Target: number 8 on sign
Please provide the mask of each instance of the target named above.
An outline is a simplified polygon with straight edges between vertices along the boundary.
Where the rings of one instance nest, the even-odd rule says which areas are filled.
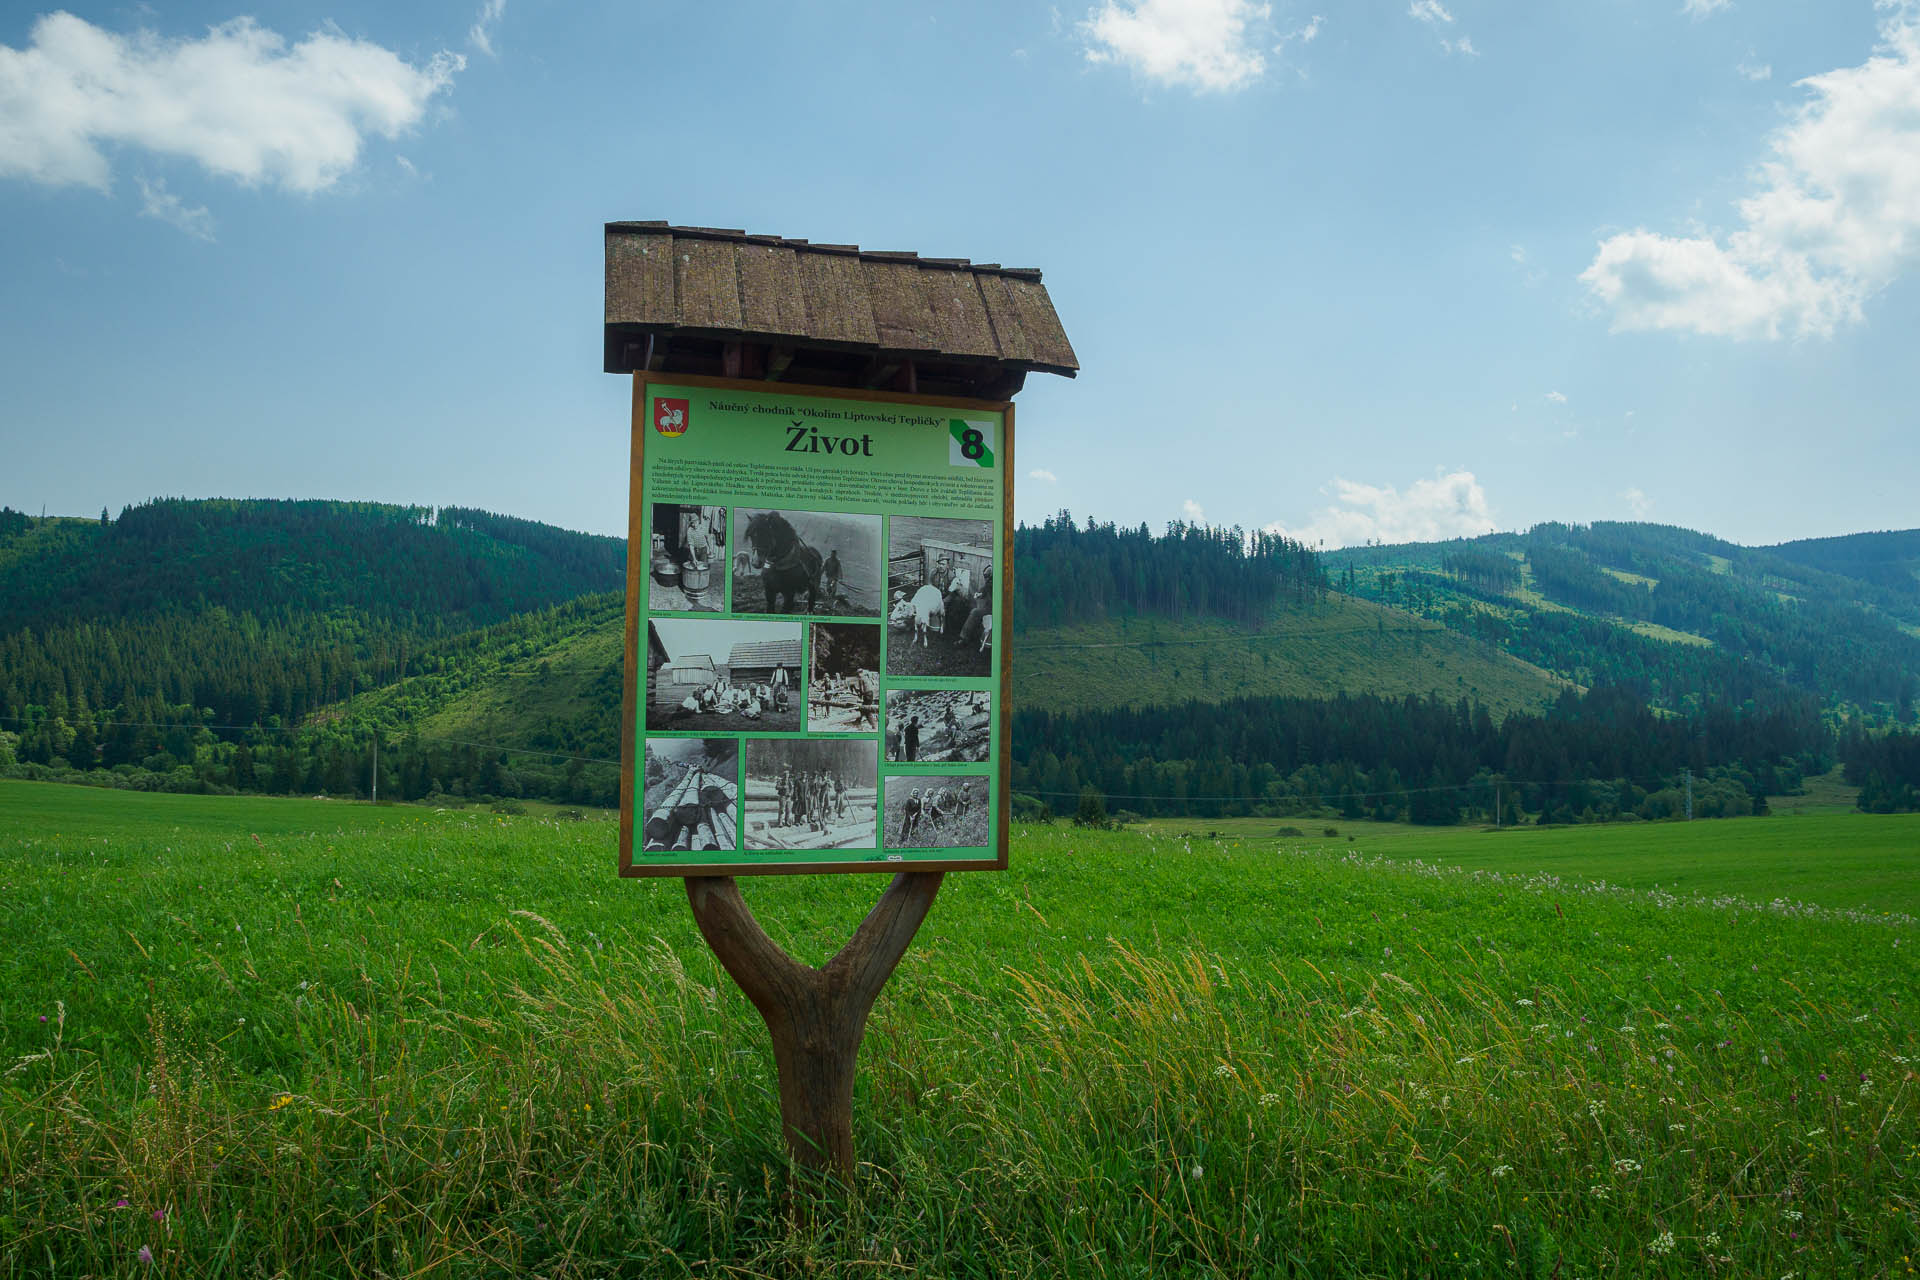
[[[994,424],[990,421],[972,421],[955,419],[950,422],[950,438],[949,461],[952,466],[990,468],[994,466],[994,456],[991,444]]]

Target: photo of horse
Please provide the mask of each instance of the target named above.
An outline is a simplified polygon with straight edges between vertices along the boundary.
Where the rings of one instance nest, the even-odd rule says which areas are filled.
[[[989,521],[903,516],[891,516],[888,522],[888,627],[886,669],[889,676],[989,676],[992,672],[994,592],[993,527]]]
[[[983,848],[989,843],[991,818],[988,796],[989,779],[983,776],[890,775],[884,780],[883,849]]]
[[[744,571],[736,561],[733,588],[733,609],[735,613],[865,617],[879,617],[882,603],[880,516],[739,507],[734,514],[734,546],[747,563]]]

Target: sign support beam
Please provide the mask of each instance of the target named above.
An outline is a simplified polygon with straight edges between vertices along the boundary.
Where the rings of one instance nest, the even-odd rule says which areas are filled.
[[[736,879],[729,876],[689,876],[685,880],[690,906],[701,933],[726,970],[760,1013],[771,1034],[779,1085],[785,1141],[796,1165],[852,1180],[855,1164],[852,1129],[852,1104],[858,1052],[869,1012],[931,907],[944,875],[943,871],[898,873],[847,944],[819,970],[797,961],[770,938],[748,908]]]

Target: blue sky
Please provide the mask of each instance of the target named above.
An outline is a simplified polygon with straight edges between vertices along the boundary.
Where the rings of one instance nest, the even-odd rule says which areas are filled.
[[[1082,0],[1079,4],[293,3],[244,8],[215,5],[9,7],[0,36],[0,504],[81,515],[159,495],[316,496],[472,505],[600,532],[624,532],[628,384],[600,371],[601,223],[653,218],[1040,267],[1084,366],[1075,381],[1035,374],[1020,399],[1019,513],[1277,527],[1329,545],[1518,528],[1546,519],[1654,518],[1749,542],[1920,524],[1920,4],[1849,0],[1382,0]]]

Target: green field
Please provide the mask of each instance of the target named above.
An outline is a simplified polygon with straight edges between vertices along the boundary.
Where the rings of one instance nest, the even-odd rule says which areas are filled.
[[[1644,823],[1494,830],[1343,821],[1309,823],[1298,819],[1155,820],[1141,827],[1157,835],[1206,837],[1207,831],[1255,845],[1320,848],[1336,852],[1351,848],[1393,859],[1520,875],[1547,874],[1575,880],[1600,880],[1635,889],[1657,889],[1689,896],[1730,894],[1758,901],[1786,900],[1830,907],[1920,913],[1920,814],[1878,815],[1845,812],[1717,821]],[[1304,839],[1276,837],[1276,830],[1287,825],[1308,834]],[[1329,837],[1321,834],[1329,825],[1339,834]]]
[[[608,824],[282,800],[178,797],[0,782],[0,1051],[0,1276],[139,1274],[143,1245],[158,1276],[371,1275],[1906,1276],[1920,1244],[1920,1110],[1914,1094],[1917,829],[1911,820],[1834,815],[1504,834],[1352,828],[1355,839],[1255,839],[1038,828],[1017,831],[1011,872],[954,875],[869,1025],[855,1112],[862,1173],[843,1205],[799,1214],[788,1196],[763,1029],[699,942],[677,883],[617,881]],[[847,935],[881,887],[876,877],[753,881],[747,895],[777,938],[814,961]],[[1811,862],[1831,872],[1798,885],[1784,879]],[[1820,906],[1760,906],[1783,893]],[[1662,839],[1675,867],[1654,875]]]

